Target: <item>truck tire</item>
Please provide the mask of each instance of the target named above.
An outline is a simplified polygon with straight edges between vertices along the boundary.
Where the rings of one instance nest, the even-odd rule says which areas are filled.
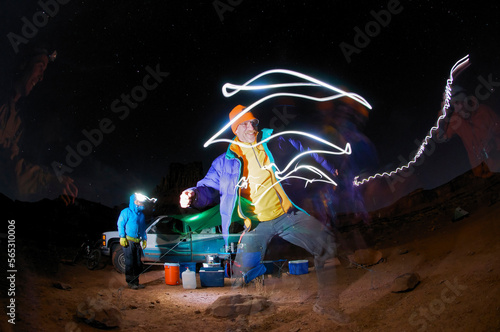
[[[113,251],[112,258],[113,265],[118,272],[124,274],[125,272],[125,261],[123,249],[121,246],[117,246],[116,250]]]

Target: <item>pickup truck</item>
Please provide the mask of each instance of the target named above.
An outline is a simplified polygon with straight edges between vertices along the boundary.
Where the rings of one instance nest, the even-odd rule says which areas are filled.
[[[200,263],[209,262],[209,257],[227,257],[227,253],[234,253],[241,234],[229,234],[228,246],[227,249],[221,231],[221,223],[219,205],[210,209],[200,213],[182,216],[178,215],[171,216],[167,215],[155,217],[147,227],[147,246],[143,251],[142,264],[155,264],[162,265],[167,262],[173,263],[188,262],[195,262]],[[111,231],[102,233],[102,242],[101,251],[103,255],[111,256],[112,262],[117,271],[124,273],[125,265],[123,250],[119,242],[118,231]]]

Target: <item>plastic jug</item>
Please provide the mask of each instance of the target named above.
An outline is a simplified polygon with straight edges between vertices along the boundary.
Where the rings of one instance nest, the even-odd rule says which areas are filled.
[[[186,289],[196,289],[197,285],[196,280],[196,273],[193,271],[189,270],[189,268],[187,268],[182,274],[182,278],[183,288]]]

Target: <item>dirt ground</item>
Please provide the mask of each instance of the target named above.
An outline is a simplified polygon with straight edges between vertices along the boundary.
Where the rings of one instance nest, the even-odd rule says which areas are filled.
[[[111,265],[90,272],[83,264],[71,265],[60,264],[56,273],[40,274],[27,269],[18,283],[17,302],[17,322],[15,327],[2,320],[2,331],[98,331],[75,316],[78,308],[83,309],[87,303],[111,304],[122,318],[119,330],[142,331],[383,331],[500,331],[500,225],[499,220],[500,202],[491,205],[478,208],[466,218],[456,222],[442,216],[439,220],[426,220],[393,230],[390,235],[381,237],[376,248],[383,253],[384,261],[365,269],[332,262],[326,268],[335,270],[336,279],[325,292],[340,294],[340,305],[351,320],[349,324],[340,326],[325,316],[315,313],[312,309],[316,296],[316,273],[311,266],[308,274],[290,275],[285,271],[281,277],[267,276],[262,284],[252,283],[242,288],[232,287],[231,279],[226,278],[224,287],[201,288],[198,275],[198,289],[190,290],[165,284],[163,268],[156,266],[141,275],[140,282],[147,286],[143,290],[124,289],[124,276],[116,272]],[[230,294],[264,295],[273,305],[259,313],[231,318],[216,318],[205,311],[219,296]],[[400,293],[390,292],[395,277],[414,271],[421,276],[421,283],[411,291]],[[72,289],[62,290],[53,286],[58,282],[70,285]]]

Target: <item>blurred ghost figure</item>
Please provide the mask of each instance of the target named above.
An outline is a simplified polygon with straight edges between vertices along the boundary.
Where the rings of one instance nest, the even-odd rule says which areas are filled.
[[[21,98],[28,96],[36,85],[43,80],[44,73],[49,62],[54,60],[57,54],[55,51],[51,54],[42,48],[33,47],[23,51],[19,62],[11,73],[4,75],[1,79],[2,83],[0,87],[0,166],[1,170],[0,181],[0,192],[16,199],[29,200],[40,197],[44,192],[49,193],[54,192],[63,193],[62,197],[67,205],[74,202],[78,191],[71,178],[65,176],[61,182],[46,168],[29,162],[25,158],[21,144],[24,128],[22,121],[22,117],[16,105]]]
[[[375,147],[372,143],[362,132],[368,120],[369,111],[362,105],[349,98],[343,98],[339,100],[319,103],[318,107],[321,114],[323,136],[331,138],[338,144],[342,146],[349,142],[352,149],[352,154],[336,157],[340,159],[335,161],[339,170],[338,187],[335,194],[327,194],[320,192],[324,199],[318,199],[317,202],[323,202],[326,209],[333,212],[332,207],[338,213],[344,213],[353,214],[365,222],[369,221],[369,217],[366,208],[363,196],[359,187],[354,186],[354,178],[361,174],[369,172],[375,168],[378,164],[378,158]],[[335,188],[329,188],[330,191]],[[335,200],[331,203],[329,200]]]
[[[500,172],[500,118],[490,107],[484,104],[480,104],[478,100],[475,96],[469,95],[465,89],[455,84],[452,89],[452,95],[450,101],[450,108],[446,120],[446,125],[441,133],[444,139],[450,139],[456,135],[460,138],[467,152],[470,164],[475,175],[481,177],[489,177],[494,172]]]

